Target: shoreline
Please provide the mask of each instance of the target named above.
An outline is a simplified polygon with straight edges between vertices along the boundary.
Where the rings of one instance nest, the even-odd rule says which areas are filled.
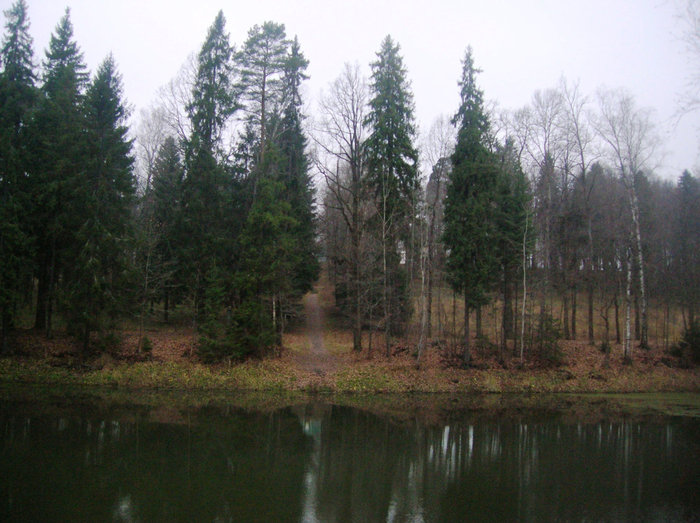
[[[130,389],[93,385],[22,383],[0,381],[0,404],[20,406],[37,415],[54,414],[68,415],[78,410],[92,416],[107,417],[129,421],[139,419],[160,423],[181,423],[185,418],[194,420],[200,415],[228,415],[231,408],[248,412],[272,413],[281,409],[291,409],[297,412],[313,412],[329,408],[351,408],[390,419],[396,423],[449,423],[456,415],[485,420],[520,419],[555,414],[562,422],[581,423],[594,423],[613,418],[636,419],[651,419],[661,416],[700,418],[700,392],[636,393],[455,393],[328,393],[293,391],[257,391]]]
[[[462,393],[477,394],[567,393],[582,394],[700,392],[700,373],[695,369],[671,369],[664,366],[650,366],[634,365],[622,368],[580,368],[565,366],[546,369],[527,369],[475,368],[465,369],[428,367],[418,370],[410,358],[395,358],[389,362],[376,360],[347,362],[331,372],[321,373],[299,368],[291,358],[283,357],[239,363],[231,366],[172,361],[112,362],[101,368],[69,368],[53,365],[50,361],[0,358],[0,382],[4,384],[26,384],[68,386],[94,386],[126,390],[185,391],[200,392],[204,391],[351,394],[386,394],[409,393],[446,394]]]

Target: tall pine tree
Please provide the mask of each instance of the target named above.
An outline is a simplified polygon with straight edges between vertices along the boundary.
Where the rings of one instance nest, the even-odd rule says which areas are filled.
[[[476,76],[479,71],[474,64],[471,48],[468,47],[463,61],[462,76],[460,82],[460,106],[452,121],[458,128],[457,144],[451,158],[452,164],[446,196],[444,216],[445,226],[443,240],[448,253],[446,268],[451,285],[455,291],[464,293],[464,344],[463,359],[466,366],[470,361],[470,342],[469,313],[473,308],[486,302],[487,294],[498,275],[498,227],[496,221],[496,214],[499,173],[493,157],[486,146],[489,123],[483,107],[483,94],[476,84]]]
[[[87,140],[85,169],[80,177],[78,215],[79,219],[71,263],[66,265],[66,295],[73,325],[81,336],[84,350],[88,349],[91,332],[101,330],[111,322],[124,304],[127,285],[130,214],[132,199],[135,192],[135,181],[132,170],[133,160],[131,153],[132,143],[128,136],[127,120],[128,114],[123,98],[121,77],[117,71],[111,54],[100,66],[86,93],[84,102],[85,130]]]
[[[234,48],[230,45],[229,36],[225,30],[225,17],[220,10],[211,27],[198,56],[198,65],[191,101],[187,108],[193,129],[191,138],[190,149],[196,150],[203,149],[219,157],[223,154],[221,150],[222,134],[230,118],[237,109],[237,98],[233,82],[234,69],[233,64]]]
[[[241,79],[239,87],[246,102],[245,109],[248,115],[248,121],[253,128],[257,129],[258,151],[258,163],[263,163],[270,133],[268,124],[271,115],[278,111],[282,93],[282,78],[288,61],[287,57],[289,42],[286,38],[285,25],[267,21],[261,26],[256,25],[248,32],[248,37],[241,50],[237,55],[237,62],[240,69]]]
[[[400,331],[409,314],[409,310],[405,271],[401,267],[401,256],[399,252],[399,240],[403,238],[405,247],[411,207],[418,185],[418,154],[413,143],[415,132],[413,98],[398,44],[388,36],[382,42],[376,61],[372,65],[370,110],[365,121],[370,133],[364,145],[366,160],[368,185],[373,190],[377,209],[375,227],[381,247],[381,260],[383,279],[382,297],[386,351],[389,356],[391,335]]]
[[[13,318],[22,290],[21,286],[28,278],[31,265],[31,232],[28,227],[29,201],[27,170],[29,156],[27,131],[31,123],[31,115],[36,102],[35,74],[33,60],[32,39],[29,33],[29,23],[26,2],[18,0],[9,10],[5,11],[6,23],[0,56],[1,71],[0,76],[0,354],[6,350],[8,332],[13,322]]]
[[[198,64],[191,105],[187,106],[192,125],[192,132],[186,147],[186,174],[183,184],[183,225],[188,241],[180,244],[182,250],[180,254],[185,264],[184,270],[190,275],[189,287],[192,291],[195,313],[200,317],[203,313],[207,275],[217,263],[224,259],[230,233],[224,226],[227,179],[227,175],[223,161],[221,133],[237,108],[237,104],[232,81],[233,49],[229,43],[229,37],[225,30],[225,19],[220,11],[210,29],[198,56]]]
[[[303,115],[301,110],[302,104],[300,90],[301,82],[307,78],[304,72],[308,66],[308,61],[302,53],[296,37],[292,42],[285,66],[283,79],[284,85],[283,97],[284,105],[282,113],[279,136],[276,140],[280,155],[280,163],[277,170],[279,178],[284,187],[284,197],[290,204],[290,211],[297,224],[290,233],[295,239],[294,266],[292,288],[297,296],[309,291],[318,276],[319,268],[315,238],[314,207],[314,194],[313,183],[309,174],[309,161],[306,153],[307,139],[302,128]]]
[[[186,279],[179,257],[185,239],[182,228],[182,189],[184,177],[184,171],[177,144],[173,137],[167,137],[159,150],[154,163],[152,209],[154,225],[153,229],[156,236],[154,272],[155,292],[164,301],[164,321],[167,322],[170,308],[181,296],[183,284]]]
[[[32,194],[35,204],[33,222],[37,243],[36,247],[38,288],[35,327],[51,334],[52,315],[56,286],[62,269],[67,262],[66,255],[74,246],[76,232],[80,226],[80,210],[84,207],[80,200],[85,168],[86,144],[83,97],[88,78],[82,55],[74,39],[70,13],[68,8],[51,37],[44,64],[43,82],[36,120],[33,148],[32,177]]]
[[[522,268],[523,247],[528,250],[530,246],[532,235],[527,226],[530,193],[528,180],[520,165],[512,140],[507,139],[503,145],[497,145],[495,153],[500,175],[497,190],[496,222],[498,230],[498,259],[500,266],[503,309],[502,320],[502,334],[504,349],[507,340],[515,337],[514,326],[513,297],[517,288],[516,279],[519,267]]]
[[[677,299],[683,313],[684,326],[685,330],[691,329],[698,320],[698,307],[700,303],[700,179],[691,175],[688,171],[684,171],[678,182],[675,192],[675,198],[676,214],[673,220],[672,241],[674,253],[672,264],[674,274],[673,279]]]

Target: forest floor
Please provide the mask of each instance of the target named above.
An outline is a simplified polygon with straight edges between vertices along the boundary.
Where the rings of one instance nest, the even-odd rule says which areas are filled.
[[[319,297],[317,292],[313,292],[306,295],[303,300],[305,321],[300,333],[302,343],[306,339],[301,348],[295,351],[293,360],[300,370],[322,377],[335,371],[338,366],[338,357],[326,348],[323,335],[323,313],[319,303]]]
[[[202,364],[196,356],[196,336],[192,328],[181,325],[150,325],[145,332],[153,345],[149,355],[137,354],[138,329],[126,329],[118,333],[119,341],[116,347],[89,358],[82,356],[74,340],[60,332],[50,340],[31,330],[19,331],[12,340],[13,354],[0,359],[0,381],[54,384],[96,385],[130,389],[165,389],[343,393],[427,392],[432,393],[518,393],[666,392],[700,392],[700,368],[685,368],[680,360],[661,348],[635,349],[631,364],[623,361],[621,345],[613,344],[609,356],[584,341],[560,341],[561,352],[558,364],[550,366],[529,357],[523,364],[511,350],[503,352],[489,343],[475,343],[471,367],[464,369],[459,364],[459,356],[443,342],[429,345],[418,362],[407,343],[393,345],[391,357],[385,355],[381,337],[374,336],[372,352],[368,348],[369,340],[366,334],[363,352],[352,352],[352,334],[338,321],[329,285],[320,285],[304,297],[304,318],[284,334],[282,349],[267,357],[238,363]]]

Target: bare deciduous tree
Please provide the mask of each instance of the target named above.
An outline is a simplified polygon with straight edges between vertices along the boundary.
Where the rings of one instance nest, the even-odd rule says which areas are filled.
[[[444,115],[437,118],[433,123],[423,142],[423,157],[427,163],[431,172],[425,191],[425,226],[427,230],[424,235],[426,260],[423,265],[426,272],[423,278],[425,285],[425,320],[424,329],[426,338],[432,337],[433,301],[435,283],[441,281],[440,273],[444,256],[441,240],[443,225],[444,201],[449,171],[451,167],[450,156],[453,151],[456,139],[454,127],[450,123],[448,118]],[[438,311],[441,311],[441,293],[438,291]],[[439,327],[440,336],[442,336],[442,323]]]
[[[596,130],[607,147],[608,153],[617,168],[621,180],[626,190],[631,217],[633,242],[637,257],[641,305],[641,333],[640,346],[648,347],[647,300],[645,278],[645,271],[640,222],[640,210],[637,189],[637,177],[643,175],[643,170],[650,167],[657,150],[659,142],[649,110],[637,108],[632,95],[620,90],[601,90],[598,95],[599,103],[599,114],[595,124]],[[633,272],[628,268],[627,274],[629,280]],[[629,294],[630,282],[628,280],[627,286]],[[627,321],[630,315],[628,310]],[[626,331],[630,328],[627,324]]]
[[[316,166],[323,176],[329,196],[324,204],[341,217],[349,233],[350,241],[350,250],[345,254],[346,262],[349,266],[351,297],[353,308],[352,328],[353,332],[353,349],[359,352],[362,348],[363,295],[363,235],[365,231],[366,220],[363,207],[363,158],[362,145],[364,140],[363,125],[367,104],[368,91],[366,79],[360,73],[359,65],[345,64],[343,72],[330,86],[329,92],[321,98],[321,120],[313,135],[315,144],[322,154],[316,156]]]
[[[593,152],[593,135],[590,128],[590,113],[588,109],[589,99],[580,92],[578,83],[570,84],[562,78],[560,88],[563,109],[562,114],[562,128],[572,153],[569,167],[575,179],[575,190],[573,206],[583,206],[582,213],[585,224],[585,233],[587,245],[586,275],[588,335],[589,343],[594,344],[593,283],[593,245],[591,195],[595,185],[596,171],[591,172],[590,166],[597,159],[597,155]],[[572,334],[575,339],[576,301],[576,290],[574,282],[574,291],[572,305]],[[575,263],[575,270],[577,273],[579,264]]]
[[[197,54],[191,54],[184,63],[175,77],[169,82],[158,90],[158,99],[170,134],[177,137],[180,144],[184,144],[191,134],[191,122],[188,117],[186,108],[191,104],[193,87],[195,82],[197,67]]]
[[[165,110],[162,105],[153,105],[140,111],[139,116],[140,116],[135,143],[137,147],[137,162],[139,174],[139,181],[142,186],[142,193],[147,196],[150,191],[155,160],[158,152],[168,134],[168,127]]]
[[[687,114],[693,113],[700,110],[700,0],[686,0],[678,15],[684,30],[682,37],[688,55],[689,65],[689,72],[685,89],[680,95],[680,101],[678,111],[679,119]]]

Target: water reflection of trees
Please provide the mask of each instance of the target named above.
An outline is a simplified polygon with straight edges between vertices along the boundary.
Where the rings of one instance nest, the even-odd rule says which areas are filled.
[[[577,424],[544,415],[478,417],[469,413],[450,415],[445,422],[398,421],[353,408],[319,404],[269,413],[213,408],[158,416],[169,423],[152,423],[153,411],[132,412],[119,416],[73,411],[66,415],[28,414],[0,407],[0,520],[145,521],[463,521],[469,519],[509,521],[520,520],[681,520],[700,516],[697,492],[700,485],[699,422],[679,419],[659,421],[619,420]]]
[[[2,435],[2,454],[0,458],[0,520],[69,521],[294,521],[299,519],[302,479],[310,441],[303,433],[296,417],[288,411],[266,414],[233,411],[227,413],[199,411],[179,425],[137,421],[123,422],[75,417],[63,418],[0,416]]]
[[[318,417],[321,427],[317,452],[320,458],[314,495],[317,521],[462,521],[469,519],[506,521],[525,520],[612,520],[685,519],[691,513],[697,515],[699,507],[695,495],[698,485],[698,441],[688,431],[697,430],[697,424],[663,424],[624,420],[591,424],[562,423],[550,418],[470,419],[469,415],[448,424],[427,426],[420,423],[397,423],[357,410],[333,407]]]

